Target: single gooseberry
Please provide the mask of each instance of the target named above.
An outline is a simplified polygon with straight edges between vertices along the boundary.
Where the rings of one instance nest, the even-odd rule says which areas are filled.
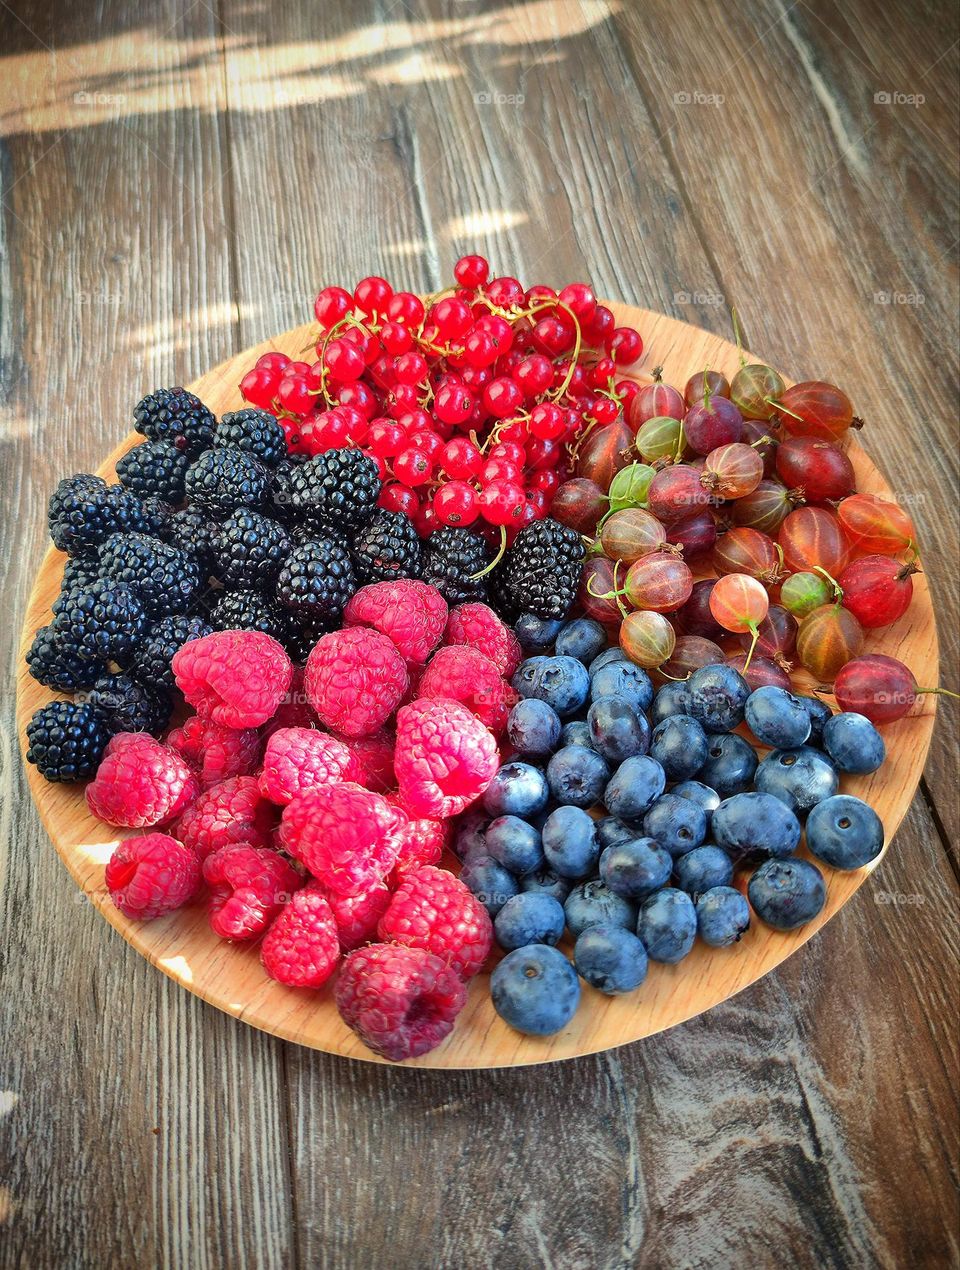
[[[692,559],[706,554],[711,551],[716,543],[718,534],[717,522],[712,511],[707,508],[683,519],[671,522],[667,529],[667,543],[680,547],[686,560]]]
[[[727,397],[713,396],[696,403],[687,412],[683,419],[684,436],[690,448],[699,455],[707,455],[719,447],[740,441],[743,433],[743,415]]]
[[[766,616],[769,608],[769,600],[766,590],[759,581],[745,574],[729,574],[718,579],[710,595],[710,609],[715,619],[725,630],[738,634],[749,630],[753,637],[744,665],[749,666],[759,635],[759,625]]]
[[[791,436],[808,436],[823,440],[832,441],[841,437],[854,422],[852,403],[846,394],[836,386],[820,381],[805,381],[793,385],[782,392],[776,403],[776,416],[787,434]]]
[[[853,614],[838,603],[830,603],[814,610],[801,620],[797,636],[797,654],[803,665],[813,674],[823,681],[832,681],[845,664],[859,655],[864,643],[864,634],[862,626]]]
[[[760,420],[769,420],[773,415],[777,400],[785,390],[785,383],[782,377],[771,367],[761,364],[744,364],[735,374],[730,385],[730,398],[743,415]]]
[[[777,474],[788,486],[800,488],[807,502],[817,503],[842,499],[855,488],[855,475],[852,463],[846,454],[833,443],[804,436],[786,438],[777,448],[776,461]]]
[[[723,374],[714,370],[706,369],[693,375],[688,380],[684,389],[684,400],[689,408],[706,396],[715,396],[730,397],[730,383]]]
[[[650,484],[657,470],[649,465],[641,463],[633,463],[617,472],[610,485],[608,493],[611,511],[617,511],[625,508],[645,505]]]
[[[803,501],[801,491],[787,488],[779,480],[764,478],[758,485],[755,490],[732,503],[729,512],[735,525],[754,529],[767,534],[775,533],[788,514]]]
[[[696,670],[704,666],[719,664],[725,660],[724,651],[713,640],[693,635],[682,635],[677,638],[673,652],[669,660],[660,667],[664,675],[677,680],[686,679]]]
[[[885,555],[870,555],[859,558],[846,567],[837,580],[843,595],[842,604],[857,617],[863,627],[870,629],[879,629],[890,625],[902,616],[910,606],[913,594],[912,575],[920,571],[915,563],[902,563]]]
[[[778,531],[778,541],[783,551],[784,563],[792,573],[821,568],[835,577],[843,568],[848,556],[848,549],[839,520],[833,512],[821,507],[801,507],[788,514]]]
[[[776,586],[783,577],[783,554],[778,544],[766,534],[748,527],[739,527],[730,530],[720,536],[713,551],[712,562],[717,573],[721,575],[740,573],[746,574],[762,582],[767,586]]]
[[[821,574],[806,571],[793,574],[782,583],[780,594],[781,604],[797,618],[803,618],[809,613],[836,598],[836,588]]]
[[[576,477],[563,482],[556,491],[551,504],[550,513],[553,518],[582,534],[594,534],[600,519],[607,509],[606,499],[601,488],[593,481],[583,477]]]
[[[692,465],[678,464],[665,467],[657,472],[650,484],[647,497],[647,508],[659,519],[665,523],[683,519],[713,504],[713,499],[702,483],[700,471]]]
[[[675,611],[684,604],[692,592],[693,578],[689,567],[679,556],[669,552],[656,552],[644,556],[634,562],[628,570],[624,585],[624,592],[630,604],[635,608],[663,613]]]
[[[600,540],[604,552],[611,560],[619,560],[628,565],[648,554],[661,551],[666,542],[666,533],[663,524],[647,511],[634,507],[615,512],[603,524]]]
[[[659,417],[671,417],[680,420],[686,411],[686,407],[682,394],[675,388],[662,382],[658,377],[659,369],[654,372],[655,377],[654,382],[639,389],[630,404],[628,411],[629,423],[635,432],[648,420]]]
[[[658,416],[650,419],[643,423],[637,432],[635,440],[635,449],[644,460],[673,459],[680,457],[685,446],[681,421],[672,417]]]
[[[629,660],[647,669],[652,669],[663,665],[670,657],[676,645],[676,634],[669,620],[656,611],[632,612],[623,619],[619,635],[620,646]]]
[[[908,667],[898,660],[881,654],[870,654],[849,660],[838,672],[834,684],[834,694],[841,710],[863,714],[875,724],[889,723],[902,717],[909,712],[920,692],[915,677]]]
[[[707,455],[701,481],[716,497],[723,499],[738,499],[754,491],[763,477],[763,458],[749,445],[737,442],[716,447]]]
[[[839,521],[849,541],[860,551],[885,555],[890,555],[907,549],[916,551],[916,532],[910,517],[891,497],[871,494],[855,494],[841,501],[837,510]]]
[[[595,429],[582,443],[577,460],[577,474],[595,481],[603,490],[608,490],[615,474],[630,463],[632,436],[621,416],[617,421]]]
[[[758,630],[757,651],[763,656],[779,664],[788,661],[795,653],[798,624],[793,614],[780,605],[771,605],[766,616],[759,625]],[[748,636],[741,636],[741,644],[747,649],[749,643]]]
[[[586,615],[606,626],[613,627],[619,626],[624,617],[624,610],[620,605],[616,594],[625,572],[619,562],[615,563],[604,556],[593,555],[588,557],[583,567],[578,594],[578,600]]]

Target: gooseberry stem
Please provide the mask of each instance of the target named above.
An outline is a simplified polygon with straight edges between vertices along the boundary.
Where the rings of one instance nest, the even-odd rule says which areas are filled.
[[[831,575],[822,566],[814,566],[813,571],[819,573],[830,583],[834,590],[834,602],[838,604],[842,602],[843,596],[843,591],[836,579]]]
[[[752,632],[753,638],[744,663],[743,673],[749,668],[753,654],[759,638],[759,630],[758,625],[754,622],[749,622],[748,627]]]

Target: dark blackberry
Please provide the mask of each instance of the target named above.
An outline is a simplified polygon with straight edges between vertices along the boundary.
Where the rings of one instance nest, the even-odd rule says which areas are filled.
[[[214,442],[215,447],[231,446],[249,453],[272,468],[287,455],[286,439],[283,429],[274,416],[266,411],[254,408],[248,408],[223,415],[215,431]]]
[[[374,515],[381,487],[377,466],[373,460],[356,449],[334,449],[321,454],[294,468],[289,477],[288,490],[291,508],[300,519],[320,529],[328,526],[352,532],[369,522]]]
[[[111,579],[101,579],[62,594],[53,606],[54,618],[52,625],[55,633],[64,646],[81,658],[97,661],[114,660],[122,664],[130,658],[149,625],[142,601],[131,587]]]
[[[349,553],[345,547],[335,540],[318,538],[302,543],[294,548],[280,572],[277,585],[278,599],[283,606],[309,622],[339,620],[344,607],[356,590],[357,586]]]
[[[134,409],[135,429],[152,440],[170,442],[192,459],[212,445],[216,420],[211,411],[193,394],[180,387],[159,389],[143,398]]]
[[[575,530],[548,517],[522,529],[496,570],[496,590],[508,606],[521,612],[530,612],[541,618],[558,620],[564,618],[574,602],[579,585],[585,553],[582,537]]]
[[[61,591],[65,592],[80,586],[84,586],[100,578],[99,559],[94,555],[89,557],[68,558],[65,565],[61,586]]]
[[[248,590],[222,591],[210,611],[210,623],[215,630],[254,630],[266,633],[281,641],[288,633],[290,623],[274,602],[259,592]]]
[[[285,647],[292,661],[299,665],[303,665],[315,645],[323,635],[339,628],[340,624],[339,619],[331,619],[325,622],[310,622],[305,625],[301,625],[289,633],[285,641]]]
[[[241,507],[259,508],[265,501],[269,485],[269,471],[257,458],[233,447],[223,447],[206,451],[188,469],[185,482],[187,497],[191,505],[215,517],[224,516]]]
[[[218,523],[210,518],[201,510],[188,507],[175,512],[170,521],[165,534],[165,539],[173,546],[190,555],[196,560],[202,578],[208,577],[212,570],[214,550],[214,540],[220,528]]]
[[[108,729],[114,734],[121,732],[146,732],[159,737],[169,724],[173,706],[171,693],[164,687],[147,686],[125,672],[100,677],[87,696],[89,703],[97,708],[106,719]]]
[[[113,534],[100,549],[100,576],[129,585],[140,598],[149,617],[155,618],[187,612],[200,586],[200,575],[196,562],[190,555],[147,534]]]
[[[176,509],[168,503],[156,497],[146,497],[141,500],[144,513],[147,523],[147,528],[146,532],[165,541],[169,539],[172,520]]]
[[[171,688],[175,685],[171,664],[173,656],[185,643],[212,633],[212,626],[199,616],[169,616],[161,619],[147,633],[135,651],[131,664],[131,671],[141,682],[159,687]]]
[[[64,782],[90,778],[95,772],[111,735],[103,715],[91,704],[54,700],[36,711],[26,729],[28,744],[26,760],[36,765],[41,775],[50,782]]]
[[[107,486],[101,478],[87,474],[80,474],[61,481],[50,500],[48,518],[51,537],[55,545],[72,556],[89,556],[111,533],[143,531],[147,530],[147,522],[140,499],[120,485]]]
[[[454,605],[469,601],[487,599],[487,577],[477,579],[472,577],[486,568],[493,556],[484,538],[463,528],[445,528],[430,535],[424,545],[422,579],[437,588],[450,605]]]
[[[116,470],[118,478],[122,485],[142,499],[150,497],[158,498],[169,504],[182,504],[185,498],[185,476],[190,463],[188,456],[168,441],[148,441],[132,448],[116,462]]]
[[[292,543],[286,530],[277,522],[250,510],[241,509],[231,514],[218,528],[213,540],[213,574],[228,587],[242,587],[252,590],[265,590],[272,587],[283,563],[292,549]]]
[[[43,685],[57,691],[68,692],[88,689],[94,684],[104,668],[102,663],[81,658],[57,636],[51,625],[39,628],[26,655],[26,661],[33,678]]]
[[[293,502],[290,488],[294,472],[306,461],[306,456],[298,455],[290,455],[285,459],[281,460],[270,473],[270,484],[268,496],[268,509],[270,514],[278,520],[293,527],[298,519],[293,507]]]
[[[357,578],[361,584],[404,578],[420,578],[422,566],[420,539],[411,520],[401,512],[378,510],[368,525],[359,531],[352,543],[352,557]]]

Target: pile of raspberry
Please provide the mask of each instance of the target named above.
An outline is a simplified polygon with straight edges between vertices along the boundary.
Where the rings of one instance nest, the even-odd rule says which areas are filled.
[[[191,641],[174,654],[172,668],[177,688],[194,712],[159,740],[142,731],[115,734],[85,792],[90,811],[105,823],[145,833],[121,840],[106,868],[106,884],[115,905],[130,918],[154,919],[190,903],[206,904],[211,927],[224,940],[259,941],[262,964],[270,977],[295,989],[318,989],[336,973],[334,999],[343,1019],[373,1052],[395,1061],[426,1053],[448,1036],[465,1001],[468,980],[482,968],[492,947],[492,924],[485,908],[446,866],[450,821],[482,796],[500,764],[499,740],[515,697],[508,683],[522,656],[516,636],[486,604],[468,603],[450,610],[437,589],[414,579],[361,587],[346,606],[343,629],[322,635],[299,670],[276,640],[261,631],[218,631]]]

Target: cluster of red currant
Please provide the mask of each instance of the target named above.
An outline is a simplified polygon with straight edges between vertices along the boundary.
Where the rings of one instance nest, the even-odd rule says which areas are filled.
[[[571,454],[585,432],[617,421],[639,388],[633,381],[617,379],[623,368],[637,361],[644,346],[636,329],[617,326],[612,310],[599,303],[587,283],[573,283],[558,291],[540,284],[526,289],[512,276],[491,277],[486,259],[468,254],[454,265],[456,286],[425,301],[374,276],[361,279],[352,294],[339,286],[324,287],[313,306],[320,329],[315,362],[294,361],[279,353],[264,354],[240,382],[244,399],[280,418],[291,453],[313,454],[354,445],[376,461],[384,484],[381,506],[410,515],[423,538],[440,526],[487,527],[509,541],[522,527],[546,515],[554,494],[571,472]]]

